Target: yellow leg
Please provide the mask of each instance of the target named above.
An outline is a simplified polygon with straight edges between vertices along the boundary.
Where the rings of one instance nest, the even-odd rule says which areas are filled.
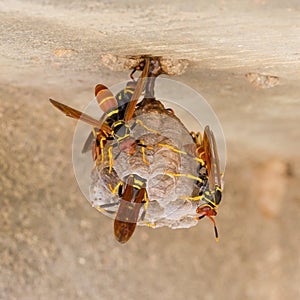
[[[101,161],[103,164],[104,161],[104,157],[105,159],[104,154],[104,147],[103,143],[106,138],[101,137],[103,138],[100,139],[100,143],[101,155]]]
[[[191,156],[190,154],[184,151],[180,150],[175,147],[172,146],[168,144],[159,143],[158,145],[157,143],[158,146],[163,147],[169,148],[170,150],[176,153],[178,153],[186,155]],[[205,166],[205,161],[200,158],[196,157],[192,157],[195,161],[199,162],[201,166]]]
[[[199,196],[191,197],[181,196],[178,198],[184,200],[198,201],[202,199],[203,197],[203,195]]]
[[[151,164],[147,161],[145,153],[145,148],[150,149],[148,150],[153,150],[153,147],[151,146],[147,146],[145,147],[141,146],[142,158],[143,162],[147,165],[149,165]],[[144,141],[142,139],[141,141],[140,139],[139,144],[144,145],[145,145]]]
[[[182,154],[186,154],[187,155],[188,153],[184,151],[182,151],[170,145],[166,144],[158,143],[160,144],[156,144],[161,147],[165,147],[168,148],[174,152]]]
[[[144,198],[145,204],[144,205],[144,209],[147,210],[149,202],[149,199],[148,199],[146,191],[144,193]]]
[[[200,132],[194,133],[196,132],[192,132],[190,133],[195,142],[197,151],[198,154],[199,150],[199,149],[203,147],[203,137],[201,133]],[[205,153],[204,151],[199,154],[200,159],[199,157],[200,160],[201,158],[201,156]]]
[[[200,163],[201,167],[204,167],[205,165],[205,164],[204,160],[200,158],[194,157],[194,161],[195,160]]]
[[[195,140],[196,144],[201,145],[203,144],[203,137],[201,133],[200,132],[194,133],[196,132],[190,132],[190,133],[194,140]]]
[[[145,203],[144,206],[144,210],[147,211],[149,202],[149,199],[147,198],[147,194],[145,191],[144,195],[144,199]],[[154,223],[144,222],[144,225],[145,223],[148,227],[152,227],[152,228],[156,227],[156,223]]]
[[[151,129],[144,124],[141,120],[136,120],[136,123],[140,125],[146,129],[148,131],[154,133],[159,134],[159,132],[155,130]]]
[[[109,188],[112,193],[112,194],[116,194],[120,186],[124,184],[123,183],[121,180],[113,189],[112,185],[110,183],[108,184]]]
[[[96,147],[96,165],[98,165],[100,161],[100,151],[101,153],[101,163],[103,163],[105,158],[104,153],[104,141],[107,139],[99,131],[98,134],[95,130],[95,128],[92,128],[92,132],[94,136],[95,140],[98,140],[100,145],[100,150],[99,147]]]
[[[165,170],[165,174],[170,175],[176,177],[185,177],[201,182],[199,183],[203,183],[203,180],[200,178],[196,176],[194,176],[190,174],[178,173],[174,173],[166,171]]]
[[[96,147],[96,157],[95,161],[96,163],[96,167],[99,163],[99,158],[100,154],[99,149],[100,148]],[[98,138],[97,133],[94,127],[92,129],[92,133],[94,137],[94,144]]]
[[[96,147],[96,165],[98,166],[99,165],[100,157],[100,151],[99,147]]]
[[[111,145],[108,149],[109,166],[109,173],[113,172],[112,171],[113,163],[112,151],[112,147]]]
[[[105,209],[102,208],[98,205],[94,207],[98,210],[98,211],[102,213],[106,213]]]
[[[155,223],[144,222],[144,225],[145,223],[148,227],[155,228],[157,224]]]

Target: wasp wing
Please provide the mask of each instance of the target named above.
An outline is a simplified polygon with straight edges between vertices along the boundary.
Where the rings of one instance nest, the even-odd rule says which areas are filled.
[[[85,142],[81,151],[81,153],[85,153],[92,150],[92,144],[95,137],[93,131],[91,131],[88,136]],[[111,129],[108,125],[104,124],[104,122],[106,118],[106,113],[104,113],[100,119],[99,120],[99,121],[102,125],[102,131],[104,128],[104,131],[108,132],[109,129],[111,133]]]
[[[210,190],[214,190],[216,183],[221,189],[221,175],[219,158],[217,148],[215,137],[212,130],[211,130],[209,126],[206,126],[204,131],[203,142],[204,149],[205,153],[205,160],[207,168],[209,179],[209,184]]]
[[[150,63],[150,58],[145,58],[145,65],[141,75],[138,80],[138,81],[137,85],[133,94],[130,102],[127,107],[125,114],[125,121],[127,122],[132,119],[135,109],[137,103],[142,93],[145,86],[145,85],[149,71]]]
[[[139,216],[139,214],[142,204],[143,199],[146,192],[145,182],[139,190],[135,198],[132,200],[133,196],[134,174],[128,177],[127,182],[117,214],[114,223],[114,232],[116,240],[121,243],[126,243],[131,237],[135,230],[137,221]]]
[[[75,119],[80,120],[94,127],[108,132],[111,133],[111,128],[105,124],[103,124],[99,121],[90,116],[75,109],[59,102],[52,99],[49,99],[52,104],[53,105],[67,116]]]
[[[81,153],[85,153],[91,150],[92,150],[92,144],[94,139],[94,135],[93,132],[90,132],[90,133],[87,138],[85,142],[81,151]]]

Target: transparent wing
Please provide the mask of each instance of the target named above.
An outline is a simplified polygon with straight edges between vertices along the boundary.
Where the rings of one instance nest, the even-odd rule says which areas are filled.
[[[130,102],[127,107],[125,115],[125,121],[127,122],[132,119],[135,109],[137,103],[143,91],[147,78],[149,70],[150,62],[150,58],[145,58],[145,65],[142,73],[138,80],[138,81],[137,85],[133,94]]]
[[[204,131],[203,144],[204,144],[205,158],[207,166],[208,173],[209,179],[209,184],[210,190],[214,190],[216,183],[220,188],[221,186],[221,178],[220,165],[216,142],[213,132],[210,128],[209,126],[206,126]]]
[[[107,131],[109,134],[112,131],[110,127],[105,124],[102,124],[101,122],[86,114],[73,108],[59,102],[52,99],[49,99],[52,104],[53,105],[67,116],[75,119],[80,120],[96,128]]]

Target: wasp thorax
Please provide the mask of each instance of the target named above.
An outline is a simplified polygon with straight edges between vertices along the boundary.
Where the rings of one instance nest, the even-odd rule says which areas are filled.
[[[128,125],[123,121],[117,121],[119,122],[115,122],[112,126],[112,129],[114,134],[117,139],[119,138],[123,138],[129,135],[130,133],[130,129]]]

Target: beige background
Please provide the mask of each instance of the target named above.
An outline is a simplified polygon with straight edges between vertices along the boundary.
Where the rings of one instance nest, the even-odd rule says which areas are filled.
[[[299,215],[300,211],[299,187],[300,45],[300,5],[299,1],[175,1],[170,4],[166,1],[71,1],[4,1],[0,2],[1,35],[0,52],[0,127],[0,299],[270,299],[295,299],[300,297]],[[206,219],[190,230],[179,230],[138,228],[128,244],[120,245],[115,242],[112,231],[113,222],[90,207],[78,188],[72,169],[71,146],[75,122],[65,118],[51,107],[48,101],[50,96],[80,109],[84,108],[92,98],[94,84],[101,82],[109,86],[128,79],[128,72],[113,72],[101,63],[101,54],[138,55],[146,53],[190,61],[185,74],[173,78],[190,86],[204,96],[214,109],[222,124],[227,143],[228,155],[224,196],[216,219],[220,233],[220,243],[215,243],[210,222]],[[267,89],[253,86],[244,77],[249,72],[268,74],[279,77],[279,85]]]

